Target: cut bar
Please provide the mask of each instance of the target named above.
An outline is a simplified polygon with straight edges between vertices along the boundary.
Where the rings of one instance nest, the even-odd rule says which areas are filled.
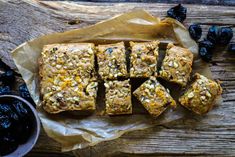
[[[127,71],[126,60],[125,47],[123,42],[121,42],[114,44],[102,45],[98,45],[97,48],[98,52],[97,50],[98,69],[98,72],[101,77],[103,80],[112,79],[116,79],[119,77],[127,77]]]
[[[106,94],[105,93],[106,102],[105,100],[106,106],[106,113],[109,115],[114,115],[127,114],[131,114],[132,112],[131,93],[131,86],[129,82],[129,80],[120,81],[114,80],[116,81],[106,81],[105,84],[104,83],[106,90],[105,88]]]
[[[134,91],[134,95],[142,104],[146,109],[153,117],[157,117],[170,106],[176,107],[176,103],[173,99],[169,93],[169,91],[162,86],[156,79],[155,77],[150,77],[150,79],[146,81],[138,88]]]
[[[39,74],[41,77],[40,88],[41,86],[41,94],[43,99],[42,103],[43,107],[47,112],[52,113],[58,113],[63,111],[74,110],[95,110],[96,106],[96,99],[98,84],[95,77],[94,72],[95,71],[94,66],[95,47],[94,44],[88,43],[74,43],[69,44],[59,44],[45,45],[41,54],[41,57],[39,61]]]
[[[174,45],[170,43],[167,47],[166,55],[163,61],[160,72],[159,73],[159,77],[160,77],[170,82],[173,82],[178,84],[184,87],[187,83],[190,77],[190,74],[192,70],[193,56],[192,52],[185,48],[179,47]]]
[[[144,77],[144,78],[152,76],[156,71],[157,67],[158,51],[158,49],[159,41],[152,41],[150,42],[130,42],[131,51],[130,60],[131,64],[130,69],[130,77]]]
[[[204,76],[197,73],[195,75],[195,80],[190,87],[179,99],[180,104],[187,108],[188,109],[198,114],[204,114],[208,112],[213,106],[213,102],[214,103],[217,96],[221,95],[222,91],[222,89],[219,83],[209,79]]]

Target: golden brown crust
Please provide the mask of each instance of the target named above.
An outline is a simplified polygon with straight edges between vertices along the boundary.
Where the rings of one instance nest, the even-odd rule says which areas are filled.
[[[174,45],[170,43],[167,47],[166,55],[163,61],[160,72],[159,73],[159,77],[160,77],[168,81],[176,83],[184,87],[187,83],[190,77],[190,74],[192,70],[193,56],[193,54],[187,49],[181,47],[175,46]]]
[[[156,79],[155,77],[151,77],[150,79],[146,81],[138,88],[133,92],[134,96],[141,102],[146,109],[152,116],[157,117],[164,111],[170,106],[175,107],[176,105],[176,103],[170,95],[168,90],[163,87]]]
[[[222,94],[222,89],[219,82],[216,82],[206,78],[206,77],[197,73],[195,75],[195,79],[196,79],[192,85],[190,87],[179,99],[180,104],[198,114],[204,114],[211,110],[215,101],[218,96]]]
[[[124,42],[120,42],[115,44],[99,45],[97,47],[97,51],[98,69],[99,69],[98,72],[101,77],[103,80],[112,79],[116,79],[119,77],[127,77],[127,75],[126,58]]]
[[[95,110],[95,105],[97,89],[98,84],[94,75],[94,54],[95,56],[94,48],[94,44],[88,43],[72,43],[70,44],[59,44],[45,45],[41,54],[41,57],[39,61],[39,74],[41,77],[40,85],[42,98],[43,98],[42,105],[45,110],[50,113],[58,113],[63,111],[74,110]]]
[[[153,75],[156,71],[157,67],[158,51],[158,49],[159,41],[152,41],[148,42],[130,42],[131,49],[130,62],[131,63],[130,70],[130,77],[149,77]]]
[[[114,80],[116,81],[106,81],[104,85],[105,85],[106,89],[106,96],[105,94],[106,100],[106,113],[109,115],[114,115],[127,114],[131,114],[132,112],[131,93],[131,85],[129,84],[129,80],[120,81]]]

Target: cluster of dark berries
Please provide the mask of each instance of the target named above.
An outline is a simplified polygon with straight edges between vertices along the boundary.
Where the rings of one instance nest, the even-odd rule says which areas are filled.
[[[15,80],[15,72],[8,67],[5,63],[0,60],[0,69],[1,67],[4,71],[5,72],[0,75],[0,82],[2,82],[2,85],[0,87],[0,95],[11,94],[12,94],[11,89],[14,84]],[[19,95],[23,98],[34,104],[34,103],[25,84],[23,84],[19,86]]]
[[[212,51],[215,46],[217,44],[225,46],[226,45],[229,43],[233,36],[233,32],[231,28],[229,27],[225,27],[211,26],[208,31],[207,38],[201,41],[199,41],[199,54],[203,60],[208,62],[211,61],[212,57]],[[170,8],[167,12],[167,16],[175,19],[179,21],[179,22],[183,22],[186,18],[187,10],[188,9],[179,4],[177,6]],[[189,31],[191,38],[197,41],[201,38],[202,32],[202,30],[199,24],[193,24],[189,26]],[[230,44],[228,48],[228,52],[229,51],[235,52],[235,44]]]
[[[225,27],[211,26],[208,31],[207,38],[210,41],[214,44],[227,45],[229,43],[233,36],[233,32],[231,28],[229,27]]]
[[[214,25],[210,27],[207,34],[207,37],[201,41],[199,41],[199,54],[200,56],[203,60],[208,62],[211,61],[212,57],[213,51],[212,51],[216,45],[220,45],[224,46],[228,44],[232,38],[233,36],[233,32],[231,28],[229,27],[219,27]],[[191,37],[196,41],[200,39],[201,37],[202,31],[200,25],[196,24],[192,24],[189,28],[189,32]],[[234,49],[234,46],[230,44],[229,49]]]
[[[16,150],[19,144],[22,144],[26,142],[30,136],[31,131],[32,127],[32,123],[28,109],[24,107],[23,103],[20,101],[15,101],[17,100],[10,102],[1,102],[0,105],[0,156],[6,155]]]

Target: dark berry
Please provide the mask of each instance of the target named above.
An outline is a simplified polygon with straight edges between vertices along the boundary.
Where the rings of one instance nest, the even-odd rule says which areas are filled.
[[[7,104],[0,104],[0,112],[4,114],[8,114],[7,113],[12,111],[11,107]]]
[[[202,59],[203,60],[207,62],[211,61],[212,57],[212,53],[210,53],[206,47],[199,47],[199,54]]]
[[[21,97],[25,99],[34,104],[34,102],[30,95],[30,94],[26,85],[27,84],[21,84],[19,87],[19,93]]]
[[[223,27],[222,26],[220,35],[219,40],[219,44],[222,44],[227,45],[229,43],[233,36],[233,32],[231,28],[229,27]]]
[[[179,21],[179,22],[183,22],[186,18],[187,8],[184,7],[180,4],[177,5],[177,6],[170,8],[167,12],[167,16],[175,19]]]
[[[217,26],[214,25],[210,27],[208,31],[207,38],[208,40],[215,44],[218,43],[220,37],[221,31],[221,29]]]
[[[32,98],[31,97],[30,95],[29,92],[23,91],[21,93],[20,91],[20,96],[26,99]]]
[[[235,44],[233,43],[234,44],[229,44],[228,49],[229,52],[231,52],[235,53]]]
[[[11,124],[12,124],[9,117],[6,115],[2,113],[0,115],[0,132],[3,132],[3,130],[10,128]]]
[[[14,101],[12,104],[13,107],[15,112],[16,112],[19,117],[19,119],[18,123],[15,123],[15,125],[13,127],[14,130],[13,130],[12,134],[14,134],[16,140],[21,144],[26,142],[30,135],[31,131],[31,127],[32,125],[31,120],[29,116],[29,111],[24,107],[22,102],[20,101]],[[19,133],[22,136],[18,136]]]
[[[6,85],[12,85],[15,79],[14,71],[12,70],[8,70],[6,71],[0,76],[0,80]]]
[[[11,120],[15,121],[19,120],[18,116],[12,109],[11,105],[7,104],[0,104],[0,112],[3,114],[7,115]]]
[[[28,89],[25,83],[21,84],[19,87],[19,91],[22,92],[28,92]]]
[[[21,119],[23,119],[27,118],[28,114],[28,112],[27,108],[24,107],[22,102],[17,100],[15,101],[13,101],[12,105],[14,110],[18,115]]]
[[[5,136],[0,137],[0,156],[3,156],[9,154],[13,152],[17,149],[18,145],[16,141],[12,135],[8,133],[9,134],[3,135]]]
[[[202,34],[202,30],[200,25],[198,24],[193,24],[189,26],[189,31],[191,38],[195,40],[196,41],[200,39]]]
[[[11,94],[11,90],[9,86],[1,86],[0,89],[0,95],[2,95]]]
[[[113,48],[108,48],[104,51],[108,54],[111,55],[113,51]]]
[[[207,51],[211,52],[211,51],[215,46],[212,42],[206,39],[203,40],[199,42],[199,47],[204,47],[208,50]]]

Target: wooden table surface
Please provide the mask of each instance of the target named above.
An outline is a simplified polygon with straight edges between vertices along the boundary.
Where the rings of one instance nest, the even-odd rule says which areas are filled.
[[[166,124],[142,131],[137,131],[126,134],[117,140],[104,142],[94,147],[81,150],[78,155],[83,156],[158,156],[235,156],[235,55],[224,51],[225,48],[217,48],[214,52],[213,62],[210,65],[214,78],[223,81],[222,86],[224,90],[222,97],[223,97],[222,105],[215,107],[211,112],[204,116],[200,117],[191,116]],[[98,3],[82,1],[72,1],[68,2],[64,1],[16,0],[0,0],[0,56],[4,62],[13,68],[15,68],[14,64],[11,59],[9,52],[20,44],[26,41],[48,33],[61,32],[72,29],[84,27],[109,18],[115,15],[135,9],[144,9],[156,16],[164,17],[167,10],[176,4],[166,4],[163,0],[154,1],[161,3],[147,3],[155,0],[143,0],[138,3],[138,0],[131,0],[131,3],[119,2],[112,0],[109,2],[102,0]],[[233,27],[235,33],[235,0],[221,0],[215,1],[205,0],[195,1],[183,0],[180,2],[189,3],[201,3],[199,4],[184,4],[188,9],[187,18],[184,24],[187,26],[192,23],[201,23],[203,30],[203,35],[205,35],[209,26],[213,24],[220,25],[228,25]],[[27,156],[32,157],[65,157],[73,156],[72,152],[65,153],[61,153],[59,144],[48,137],[42,129],[41,134],[36,146]]]

